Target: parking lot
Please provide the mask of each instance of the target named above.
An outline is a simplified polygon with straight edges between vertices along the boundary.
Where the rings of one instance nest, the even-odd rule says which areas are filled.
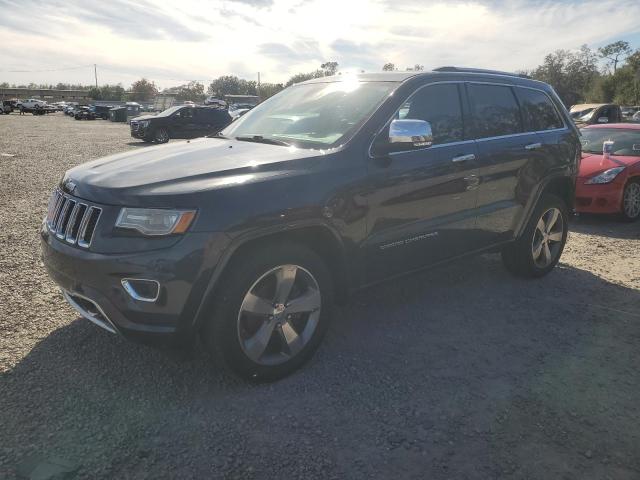
[[[123,340],[79,318],[67,304],[40,264],[38,231],[50,193],[65,170],[80,163],[112,153],[151,147],[130,137],[127,125],[101,121],[78,121],[58,114],[43,116],[0,115],[0,409],[0,478],[15,478],[24,464],[68,462],[78,478],[262,478],[570,479],[638,479],[640,471],[640,224],[624,224],[608,218],[576,217],[560,266],[546,278],[532,281],[513,278],[502,267],[499,255],[483,255],[391,282],[358,294],[348,306],[340,308],[324,343],[312,361],[297,373],[275,384],[253,385],[220,374],[201,353],[160,351]]]

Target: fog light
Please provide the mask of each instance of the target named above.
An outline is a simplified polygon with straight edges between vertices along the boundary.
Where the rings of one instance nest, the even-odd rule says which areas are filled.
[[[149,302],[154,302],[158,299],[160,292],[160,285],[158,281],[154,280],[125,278],[120,281],[125,291],[134,299],[138,301]]]

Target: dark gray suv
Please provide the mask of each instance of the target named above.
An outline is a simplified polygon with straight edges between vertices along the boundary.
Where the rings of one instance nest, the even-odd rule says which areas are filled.
[[[334,302],[344,302],[354,290],[393,277],[476,252],[501,251],[505,266],[515,274],[539,278],[555,267],[565,244],[580,152],[577,129],[549,85],[507,73],[447,67],[430,72],[385,73],[321,78],[292,86],[261,104],[215,136],[115,155],[69,169],[53,194],[41,232],[44,264],[70,304],[84,317],[111,332],[139,339],[191,340],[198,336],[231,370],[250,379],[273,380],[291,372],[311,357],[326,331]]]

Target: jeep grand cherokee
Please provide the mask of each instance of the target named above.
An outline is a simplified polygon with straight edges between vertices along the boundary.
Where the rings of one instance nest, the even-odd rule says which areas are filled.
[[[517,275],[540,277],[555,267],[565,244],[580,150],[576,128],[553,90],[546,84],[506,73],[447,67],[430,72],[383,73],[321,78],[295,85],[262,103],[215,136],[106,157],[68,170],[54,192],[41,231],[44,262],[70,304],[83,316],[111,332],[137,338],[192,339],[197,333],[228,368],[245,377],[269,380],[280,378],[302,365],[318,347],[327,328],[334,302],[345,300],[354,289],[472,253],[500,249],[505,266]]]

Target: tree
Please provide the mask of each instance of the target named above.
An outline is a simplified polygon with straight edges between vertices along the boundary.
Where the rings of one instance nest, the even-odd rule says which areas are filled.
[[[424,66],[419,64],[415,64],[414,67],[408,67],[407,66],[406,71],[424,71]]]
[[[388,62],[390,63],[385,63],[382,68],[383,71],[392,71],[396,70],[395,64]]]
[[[89,88],[89,97],[95,100],[114,101],[122,101],[125,95],[125,91],[123,87],[119,84],[115,85],[110,85],[106,84],[98,88],[94,87]]]
[[[618,64],[621,59],[620,56],[627,56],[631,54],[631,48],[629,43],[625,41],[619,41],[612,43],[598,49],[599,57],[608,60],[607,65],[612,65],[614,74],[616,73]]]
[[[584,100],[587,92],[591,89],[599,74],[596,62],[597,57],[590,48],[585,45],[576,51],[558,50],[546,56],[543,63],[530,73],[533,78],[551,84],[565,104],[569,106]]]
[[[338,69],[338,62],[332,61],[330,62],[326,62],[322,64],[321,65],[321,69],[325,72],[325,76],[329,76],[334,75],[337,73]]]
[[[204,89],[205,88],[203,84],[199,82],[195,81],[190,81],[189,83],[175,87],[170,88],[163,91],[163,93],[169,93],[174,94],[178,101],[188,101],[186,100],[197,102],[204,100],[205,96]]]
[[[284,89],[284,85],[280,83],[276,84],[270,83],[264,83],[260,85],[259,95],[262,101],[274,95]]]
[[[249,81],[233,76],[226,75],[228,76],[222,76],[212,81],[208,88],[209,94],[222,98],[226,95],[256,95],[256,91],[257,83],[254,81]]]
[[[154,82],[151,82],[144,78],[132,83],[130,95],[131,100],[136,101],[149,101],[159,92]]]

